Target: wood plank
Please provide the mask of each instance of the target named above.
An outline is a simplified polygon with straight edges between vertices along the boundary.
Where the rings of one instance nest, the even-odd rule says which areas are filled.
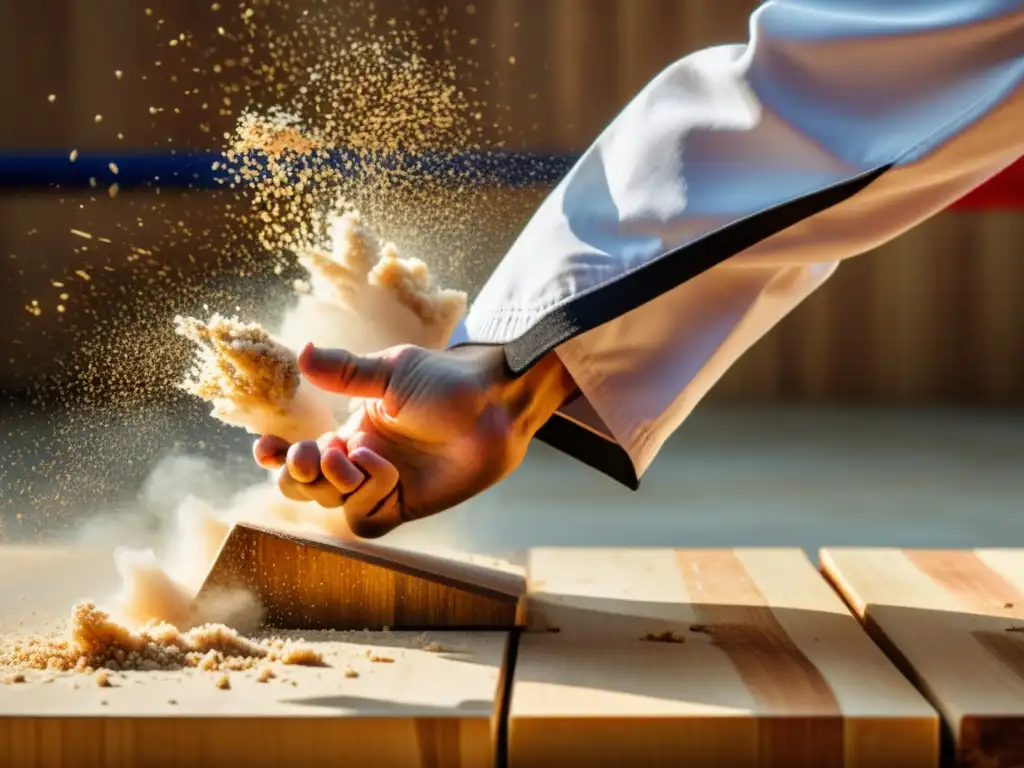
[[[509,750],[511,767],[633,764],[715,766],[909,767],[938,765],[938,715],[886,659],[800,550],[679,551],[666,549],[541,549],[531,551],[528,567],[530,628],[519,641],[509,708]],[[656,635],[676,642],[642,641]]]
[[[214,590],[244,588],[260,599],[269,625],[290,629],[381,630],[514,628],[524,619],[526,582],[524,574],[511,567],[501,570],[493,560],[485,564],[419,552],[410,552],[367,541],[346,541],[310,534],[298,535],[238,524],[229,533],[197,599]]]
[[[1024,550],[973,550],[955,551],[835,548],[821,551],[821,568],[869,630],[939,710],[954,741],[958,764],[966,766],[999,766],[1024,765]]]
[[[26,671],[26,682],[3,684],[13,669],[0,669],[0,765],[39,768],[103,766],[232,766],[331,765],[489,768],[494,764],[508,634],[500,632],[418,634],[405,632],[304,632],[304,639],[324,656],[325,667],[296,667],[272,664],[278,676],[266,683],[258,683],[257,670],[229,673],[230,689],[223,690],[214,685],[221,674],[196,670],[111,672],[112,687],[101,687],[82,674]],[[109,553],[35,548],[0,548],[0,576],[17,575],[15,583],[0,582],[0,619],[5,625],[0,644],[27,633],[19,624],[24,608],[15,595],[26,594],[25,605],[46,608],[46,630],[55,607],[66,617],[72,600],[98,596],[87,591],[95,586],[107,587]],[[89,576],[94,565],[101,573],[98,581]]]
[[[305,636],[325,657],[327,668],[277,668],[278,678],[259,684],[256,672],[231,673],[229,691],[214,686],[219,674],[192,670],[168,672],[121,672],[113,676],[113,687],[101,688],[89,678],[69,673],[56,676],[31,672],[26,683],[0,685],[0,765],[23,766],[218,766],[344,765],[375,766],[492,766],[506,633],[439,633],[430,637],[448,651],[441,653],[424,651],[421,637],[411,633],[323,633]],[[393,663],[374,663],[366,654],[393,659]],[[347,677],[344,669],[353,668],[360,676]]]

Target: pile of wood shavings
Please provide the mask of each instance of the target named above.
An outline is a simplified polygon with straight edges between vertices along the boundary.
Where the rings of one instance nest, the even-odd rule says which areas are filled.
[[[227,318],[216,314],[207,322],[177,316],[175,320],[177,333],[199,345],[198,358],[191,374],[182,387],[187,391],[207,401],[229,400],[240,405],[272,406],[283,409],[294,397],[302,380],[294,352],[275,340],[258,324],[244,324],[236,318]]]
[[[0,668],[40,670],[92,674],[97,670],[126,671],[170,671],[193,667],[203,671],[247,671],[268,662],[299,666],[323,666],[323,656],[313,647],[302,642],[272,638],[254,640],[241,636],[238,632],[223,625],[205,625],[183,633],[168,624],[152,624],[135,631],[116,623],[108,614],[91,602],[83,602],[74,606],[65,637],[32,638],[12,643],[10,647],[0,647]]]

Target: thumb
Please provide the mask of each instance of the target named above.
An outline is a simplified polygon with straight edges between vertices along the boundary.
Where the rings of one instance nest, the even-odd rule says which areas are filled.
[[[377,399],[385,397],[394,367],[394,360],[378,357],[362,357],[340,349],[318,349],[310,342],[302,350],[298,358],[299,370],[313,385],[322,390],[351,397]]]

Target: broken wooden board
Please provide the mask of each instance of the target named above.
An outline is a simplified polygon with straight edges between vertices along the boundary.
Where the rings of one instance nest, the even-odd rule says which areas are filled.
[[[781,768],[935,768],[939,755],[939,717],[887,659],[800,550],[677,551],[664,549],[542,549],[531,551],[528,566],[531,631],[522,634],[515,661],[509,708],[509,761],[511,767],[598,765],[777,766]]]
[[[299,535],[239,524],[230,531],[197,599],[218,590],[244,589],[261,600],[269,625],[291,629],[375,630],[512,629],[524,622],[526,574],[511,567],[503,569],[480,558],[475,562],[392,548],[372,542],[339,540],[315,535]]]
[[[955,551],[833,548],[821,551],[821,568],[869,630],[942,714],[956,749],[956,761],[963,766],[1024,766],[1024,550],[973,550]]]
[[[263,684],[257,681],[258,670],[229,673],[230,688],[224,691],[215,685],[222,673],[194,671],[110,673],[111,687],[99,687],[93,677],[71,673],[28,672],[24,683],[0,684],[0,765],[24,768],[74,768],[148,766],[336,766],[462,766],[466,768],[490,768],[494,763],[507,633],[432,633],[428,639],[408,633],[311,633],[304,638],[323,653],[327,666],[318,668],[271,665],[278,676]],[[428,652],[428,641],[439,644]]]

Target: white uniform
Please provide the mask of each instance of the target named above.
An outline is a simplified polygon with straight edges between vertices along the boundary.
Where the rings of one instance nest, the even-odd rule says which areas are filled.
[[[752,14],[749,44],[712,47],[684,58],[663,71],[625,108],[543,203],[481,292],[467,318],[460,342],[504,344],[512,369],[519,373],[555,349],[583,393],[537,436],[634,488],[662,445],[737,358],[834,273],[841,260],[878,247],[946,207],[1024,155],[1024,0],[769,0]]]

